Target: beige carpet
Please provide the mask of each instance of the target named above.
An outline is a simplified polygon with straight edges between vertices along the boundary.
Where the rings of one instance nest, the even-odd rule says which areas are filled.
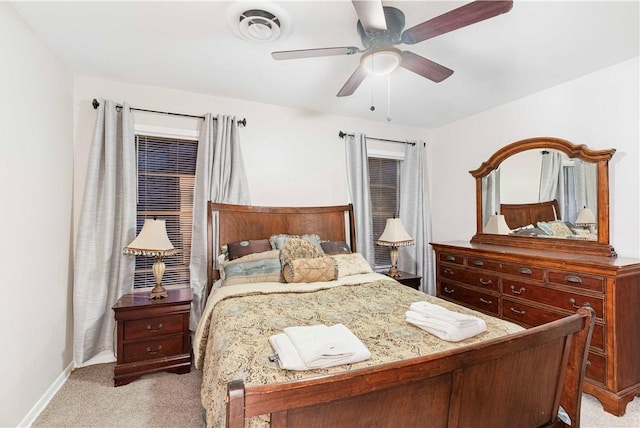
[[[68,380],[37,419],[32,426],[48,428],[59,427],[71,428],[106,427],[129,427],[133,428],[154,427],[203,427],[203,415],[199,397],[199,390],[201,382],[201,372],[192,369],[189,374],[179,375],[167,373],[159,373],[145,376],[127,385],[113,388],[113,372],[114,364],[102,364],[78,369],[72,373]],[[599,402],[590,396],[584,395],[582,406],[582,428],[640,427],[640,396],[628,405],[625,416],[618,418],[603,411]]]

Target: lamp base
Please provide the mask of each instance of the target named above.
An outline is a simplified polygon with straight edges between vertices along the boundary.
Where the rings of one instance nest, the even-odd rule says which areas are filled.
[[[161,286],[156,285],[152,290],[149,296],[149,299],[158,299],[167,298],[168,294],[166,290],[163,286],[159,285]]]
[[[392,266],[389,270],[387,274],[389,277],[396,278],[400,277],[401,275],[398,270],[395,266]]]
[[[162,259],[162,256],[157,256],[156,261],[152,267],[156,283],[155,287],[152,290],[149,299],[158,299],[167,298],[168,294],[166,290],[162,285],[161,281],[165,270],[165,264]]]

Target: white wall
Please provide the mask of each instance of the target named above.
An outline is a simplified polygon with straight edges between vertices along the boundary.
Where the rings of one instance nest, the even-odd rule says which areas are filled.
[[[474,179],[467,171],[476,169],[496,151],[507,144],[525,138],[540,136],[558,137],[596,149],[614,148],[618,150],[609,164],[610,174],[610,226],[611,243],[620,256],[640,257],[640,98],[639,59],[635,58],[550,89],[433,130],[433,185],[432,193],[433,207],[434,241],[467,240],[475,233],[475,190]]]
[[[23,22],[8,3],[0,3],[0,133],[0,193],[2,200],[0,215],[3,242],[0,246],[2,303],[0,313],[0,346],[2,350],[0,368],[0,426],[17,426],[72,361],[71,274],[73,147],[72,76]]]
[[[344,149],[345,141],[338,137],[338,131],[359,131],[375,137],[403,140],[427,139],[427,130],[336,116],[240,100],[118,82],[78,77],[75,82],[76,138],[75,195],[83,195],[89,144],[95,123],[95,111],[90,104],[93,98],[102,98],[127,103],[133,107],[198,115],[206,113],[235,115],[247,119],[247,126],[241,130],[241,141],[252,205],[295,206],[341,204],[349,202]],[[172,116],[135,112],[136,124],[198,130],[201,120],[178,118]],[[370,146],[387,150],[404,151],[404,145],[372,142]],[[81,201],[78,196],[75,206],[77,219]]]

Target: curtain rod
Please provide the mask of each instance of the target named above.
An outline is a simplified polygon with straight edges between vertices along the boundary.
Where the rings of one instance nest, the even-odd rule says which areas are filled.
[[[162,114],[185,117],[194,118],[204,119],[204,116],[191,115],[187,114],[168,112],[135,108],[131,107],[131,111],[132,110],[151,113]],[[238,126],[246,127],[246,117],[241,120],[237,120]],[[99,107],[100,103],[94,98],[92,102],[93,109],[97,109]],[[122,105],[116,104],[116,108],[122,108]]]
[[[403,141],[373,137],[366,136],[365,138],[374,140],[379,141],[395,143],[408,144],[415,146],[415,142]],[[339,131],[339,137],[342,138],[348,136],[352,137],[356,134],[349,134],[342,131]]]

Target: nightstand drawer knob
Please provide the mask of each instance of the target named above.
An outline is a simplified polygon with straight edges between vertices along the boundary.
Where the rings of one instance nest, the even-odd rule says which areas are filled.
[[[154,329],[151,325],[147,325],[147,330],[154,332],[156,332],[162,329],[163,327],[163,323],[159,323],[157,327],[157,328]]]
[[[147,353],[151,354],[155,354],[161,351],[162,349],[162,345],[158,345],[157,349],[156,350],[152,350],[151,347],[147,347],[146,349]]]

